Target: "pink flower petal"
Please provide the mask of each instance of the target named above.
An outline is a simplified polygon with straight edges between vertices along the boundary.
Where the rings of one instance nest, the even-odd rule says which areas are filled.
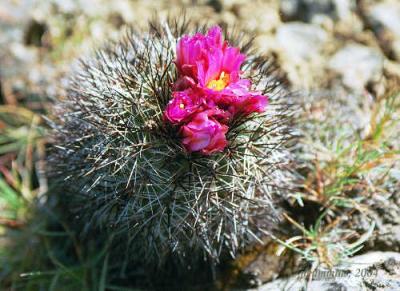
[[[178,79],[173,86],[173,96],[164,113],[165,120],[175,125],[179,125],[182,138],[182,143],[188,152],[198,152],[207,155],[223,151],[227,145],[226,135],[229,129],[228,125],[236,116],[264,112],[269,99],[256,91],[251,91],[251,81],[247,79],[241,79],[241,73],[240,69],[246,57],[238,48],[229,46],[227,42],[223,40],[222,31],[219,26],[214,26],[205,34],[197,33],[192,36],[183,36],[177,44],[176,58],[175,62],[178,73]]]

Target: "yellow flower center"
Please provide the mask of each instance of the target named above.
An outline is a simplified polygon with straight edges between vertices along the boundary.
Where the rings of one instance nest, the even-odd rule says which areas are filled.
[[[182,103],[180,103],[179,106],[180,109],[184,109],[185,107],[186,106]]]
[[[224,72],[222,72],[217,80],[212,80],[207,84],[207,88],[217,91],[221,91],[222,90],[227,86],[229,82],[230,76]]]

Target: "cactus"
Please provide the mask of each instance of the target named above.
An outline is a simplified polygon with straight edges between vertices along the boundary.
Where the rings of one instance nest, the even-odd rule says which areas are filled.
[[[51,125],[53,129],[53,144],[49,161],[52,176],[57,180],[59,197],[84,236],[99,231],[115,237],[128,248],[130,257],[149,263],[162,263],[171,254],[183,259],[199,254],[217,262],[222,254],[234,255],[248,244],[260,241],[273,229],[280,216],[279,201],[286,198],[292,186],[291,157],[289,148],[293,135],[291,124],[293,114],[289,94],[277,80],[275,68],[268,59],[253,52],[251,43],[244,35],[226,33],[228,43],[236,45],[248,56],[241,68],[242,74],[253,82],[251,87],[269,98],[265,112],[239,116],[229,122],[229,129],[226,134],[227,145],[222,152],[205,155],[198,152],[188,152],[181,142],[180,131],[174,126],[165,121],[164,112],[172,96],[173,84],[179,76],[174,61],[176,57],[176,44],[182,35],[205,31],[204,27],[196,26],[187,22],[170,23],[150,23],[147,33],[131,30],[119,41],[112,43],[97,51],[93,57],[84,59],[72,74],[66,90],[66,98],[59,101]]]

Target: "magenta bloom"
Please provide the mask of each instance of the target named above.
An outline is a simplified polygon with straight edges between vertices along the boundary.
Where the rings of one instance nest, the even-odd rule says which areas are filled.
[[[250,90],[251,84],[250,80],[240,78],[240,68],[246,57],[240,53],[238,48],[228,46],[228,44],[222,40],[222,32],[220,27],[216,26],[210,29],[206,35],[198,33],[192,37],[184,36],[177,45],[177,56],[176,63],[180,77],[175,85],[175,89],[180,90],[190,87],[196,87],[203,90],[208,99],[213,99],[217,106],[224,108],[230,108],[231,115],[240,113],[246,115],[256,112],[263,112],[267,104],[267,97]],[[230,99],[228,107],[226,103]]]
[[[187,35],[182,37],[177,46],[177,58],[175,62],[178,70],[181,76],[187,76],[197,81],[197,65],[201,62],[205,61],[209,52],[214,48],[214,50],[222,47],[221,29],[217,26],[210,29],[206,35],[198,33],[193,36],[189,36]]]
[[[190,78],[193,80],[192,84],[197,84],[201,87],[220,91],[226,87],[230,82],[238,79],[240,67],[245,59],[244,55],[240,53],[239,49],[234,47],[230,47],[222,39],[222,32],[220,27],[214,26],[205,35],[198,33],[193,36],[184,36],[179,42],[177,46],[177,58],[175,62],[181,78]]]
[[[209,116],[209,112],[205,111],[195,115],[192,121],[182,127],[182,131],[183,139],[182,143],[189,152],[200,151],[202,154],[209,155],[213,153],[223,151],[227,144],[227,141],[225,135],[228,131],[228,127],[220,123],[213,118]]]
[[[237,82],[231,84],[220,93],[216,93],[211,95],[211,97],[218,106],[225,109],[233,116],[240,114],[245,116],[250,114],[256,112],[260,113],[264,111],[268,103],[267,97],[256,91],[250,91],[250,81],[246,79],[242,79]]]
[[[173,92],[173,98],[168,104],[164,113],[165,118],[173,124],[177,124],[189,120],[187,119],[201,107],[202,100],[193,90],[189,89],[184,91],[179,91]]]
[[[238,48],[229,46],[227,42],[223,40],[222,32],[220,27],[214,25],[205,35],[198,33],[192,36],[183,36],[177,45],[177,57],[175,61],[178,72],[178,79],[173,86],[173,96],[164,113],[165,120],[175,125],[181,125],[180,132],[182,136],[182,143],[189,152],[194,152],[198,151],[206,155],[223,151],[227,144],[226,135],[229,123],[236,117],[264,111],[268,101],[267,97],[256,91],[251,91],[251,80],[242,78],[240,68],[245,59],[245,55],[241,54]]]

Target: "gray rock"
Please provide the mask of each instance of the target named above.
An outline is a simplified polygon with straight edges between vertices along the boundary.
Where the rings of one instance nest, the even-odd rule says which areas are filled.
[[[256,258],[256,259],[243,269],[239,274],[240,280],[246,283],[246,285],[254,287],[259,286],[264,282],[270,281],[277,278],[280,273],[282,272],[285,267],[285,260],[278,256],[274,256],[265,252],[261,252]]]
[[[393,40],[392,47],[393,51],[397,60],[400,60],[400,38],[398,39],[394,41]]]
[[[321,14],[328,15],[333,17],[335,16],[334,1],[330,0],[282,0],[280,3],[280,10],[285,21],[286,20],[298,20],[308,22],[310,22],[314,16]]]
[[[277,10],[270,4],[259,1],[254,1],[253,5],[243,5],[238,8],[239,17],[242,19],[244,27],[247,29],[261,33],[269,33],[275,29],[281,24],[280,16]],[[251,17],[248,16],[251,15]]]
[[[354,0],[282,0],[280,3],[280,9],[283,19],[291,21],[296,20],[307,22],[314,22],[314,19],[319,17],[324,16],[328,17],[332,19],[344,19],[350,16],[356,5]]]
[[[388,0],[390,1],[385,1],[381,3],[371,6],[369,10],[369,15],[374,22],[382,26],[387,29],[392,33],[398,37],[396,38],[400,38],[400,2],[396,0],[394,1]]]
[[[348,18],[351,17],[352,13],[355,9],[356,5],[356,1],[354,0],[334,0],[335,7],[336,13],[338,18],[343,20]]]
[[[301,273],[290,277],[276,280],[266,284],[254,290],[264,291],[275,290],[301,291],[302,290],[317,291],[346,290],[350,291],[355,290],[400,290],[400,253],[390,252],[373,252],[354,257],[341,265],[331,270],[324,269],[320,268],[312,273],[312,279],[310,280],[310,272]]]
[[[369,47],[357,44],[348,44],[337,52],[329,61],[329,68],[341,75],[343,82],[346,86],[355,90],[362,91],[368,82],[378,81],[382,75],[384,57],[379,51]]]
[[[321,48],[328,38],[327,33],[321,28],[316,25],[300,23],[301,22],[292,22],[283,25],[278,28],[276,36],[277,41],[279,46],[287,56],[294,61],[301,60],[307,60],[318,54]]]
[[[400,2],[396,0],[387,0],[383,2],[373,5],[368,8],[368,14],[370,22],[375,33],[379,38],[384,40],[384,43],[381,45],[389,46],[388,51],[395,59],[400,60]]]
[[[78,4],[76,1],[70,0],[55,0],[54,3],[62,13],[76,13],[78,9]]]

